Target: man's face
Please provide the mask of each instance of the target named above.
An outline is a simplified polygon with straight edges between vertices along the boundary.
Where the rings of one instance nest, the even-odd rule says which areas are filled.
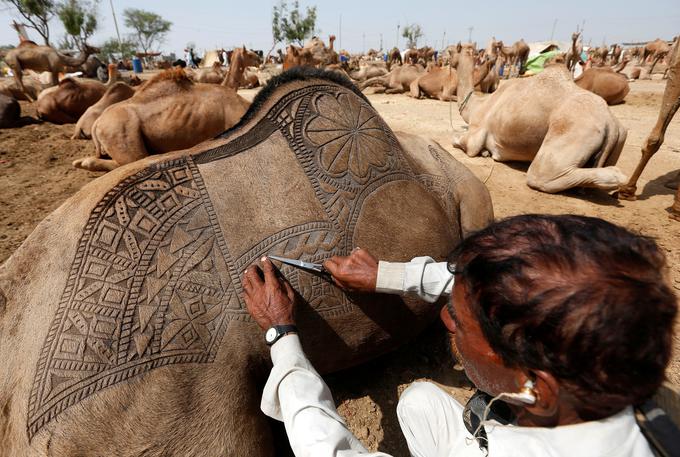
[[[497,395],[502,392],[516,391],[515,374],[514,370],[505,366],[500,357],[492,349],[483,334],[481,328],[468,303],[466,287],[461,283],[456,281],[451,297],[452,303],[451,307],[446,306],[442,308],[440,316],[444,324],[450,333],[451,338],[452,352],[456,354],[468,377],[480,390],[492,395]],[[453,317],[448,309],[453,309]]]

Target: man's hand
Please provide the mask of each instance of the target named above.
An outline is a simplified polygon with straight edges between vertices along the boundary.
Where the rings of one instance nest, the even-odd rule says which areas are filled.
[[[243,277],[244,298],[248,311],[262,329],[266,330],[275,325],[295,325],[293,314],[295,298],[295,292],[285,278],[278,277],[273,265],[268,258],[262,257],[261,262],[264,279],[260,277],[260,268],[256,265],[252,265],[245,270]]]
[[[350,255],[345,257],[339,256],[335,256],[324,262],[324,268],[333,275],[333,280],[340,288],[351,291],[364,292],[375,292],[376,286],[378,267],[378,260],[366,250],[357,247],[352,251]]]

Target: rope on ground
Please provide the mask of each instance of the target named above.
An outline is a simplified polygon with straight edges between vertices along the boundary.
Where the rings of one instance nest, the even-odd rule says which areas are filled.
[[[492,159],[492,165],[488,175],[484,181],[483,182],[485,185],[487,182],[490,178],[493,172],[495,165],[496,161]]]

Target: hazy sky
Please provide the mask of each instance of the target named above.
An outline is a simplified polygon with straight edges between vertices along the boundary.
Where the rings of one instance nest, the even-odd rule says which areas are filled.
[[[426,35],[420,42],[440,46],[445,37],[447,43],[467,40],[469,27],[473,27],[472,39],[484,45],[492,35],[508,43],[521,38],[530,41],[549,40],[556,19],[554,39],[567,41],[577,25],[585,23],[584,42],[599,46],[605,39],[607,43],[651,40],[657,37],[669,39],[680,32],[680,0],[647,0],[589,1],[575,0],[556,2],[535,0],[491,1],[466,1],[398,0],[386,1],[364,0],[300,0],[301,6],[317,5],[317,27],[324,40],[331,33],[339,37],[335,47],[357,52],[373,47],[379,49],[381,36],[385,49],[396,45],[398,24],[419,23]],[[180,53],[188,42],[194,42],[199,50],[245,44],[251,48],[268,50],[271,45],[271,9],[279,1],[269,0],[224,1],[212,0],[113,0],[122,35],[130,33],[123,24],[122,12],[125,8],[134,7],[156,12],[174,24],[162,47],[163,51]],[[109,0],[100,0],[101,28],[91,41],[96,45],[116,35]],[[0,8],[0,44],[17,43],[17,35],[9,25],[14,15],[4,4]],[[64,32],[56,18],[51,28],[52,35],[59,38]],[[39,37],[33,30],[28,32],[37,42]],[[399,38],[399,43],[402,48],[406,40]]]

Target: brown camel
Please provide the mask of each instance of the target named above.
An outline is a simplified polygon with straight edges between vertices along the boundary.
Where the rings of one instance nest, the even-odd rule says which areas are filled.
[[[26,92],[23,85],[23,70],[29,69],[39,72],[50,72],[52,85],[55,86],[59,83],[58,74],[64,71],[67,66],[79,66],[87,60],[88,56],[98,51],[98,49],[87,46],[83,50],[78,57],[72,57],[61,54],[53,48],[48,46],[39,46],[29,42],[25,42],[16,48],[9,51],[5,56],[5,60],[12,70],[17,84],[22,91]],[[28,92],[27,97],[31,98]]]
[[[233,50],[230,56],[230,61],[228,74],[224,78],[221,85],[231,88],[236,91],[241,87],[251,84],[257,85],[257,77],[255,74],[254,83],[252,77],[247,78],[244,76],[248,67],[259,66],[261,63],[261,59],[258,54],[249,50],[248,51],[244,45],[242,48],[237,48]]]
[[[286,71],[295,67],[316,67],[319,62],[315,60],[311,50],[298,47],[294,45],[289,45],[286,50],[283,62],[283,70]]]
[[[115,64],[108,65],[109,81],[105,84],[95,80],[75,78],[66,78],[61,81],[58,86],[48,88],[41,92],[37,100],[37,112],[40,119],[57,124],[74,123],[83,115],[88,108],[95,104],[102,98],[108,87],[117,82],[118,72]]]
[[[336,38],[334,35],[330,35],[329,40],[329,46],[327,47],[321,39],[315,36],[304,45],[303,50],[308,50],[311,54],[314,65],[322,68],[329,65],[337,64],[339,60],[337,54],[334,49],[334,42]]]
[[[133,96],[106,109],[92,126],[92,139],[95,145],[96,156],[79,159],[73,162],[74,167],[95,171],[110,171],[119,166],[133,162],[154,154],[159,154],[188,148],[212,137],[236,124],[247,110],[249,103],[237,94],[235,89],[229,85],[228,76],[222,85],[193,83],[180,67],[159,74],[139,88]]]
[[[397,64],[402,65],[403,63],[401,52],[397,47],[394,47],[388,54],[387,67],[388,71],[391,71],[393,65]]]
[[[76,124],[74,133],[71,139],[75,139],[82,138],[87,139],[91,138],[92,127],[95,122],[109,106],[128,99],[134,95],[136,89],[123,82],[119,81],[109,86],[101,99],[96,103],[88,108],[82,116],[78,120]]]
[[[662,59],[670,52],[671,48],[666,41],[665,41],[658,38],[655,40],[647,43],[642,50],[641,63],[646,63],[648,58],[651,58],[652,62],[649,72],[650,76],[651,75],[656,64]]]
[[[575,69],[577,64],[583,63],[581,56],[583,49],[583,44],[579,39],[581,35],[580,31],[572,34],[572,43],[571,47],[567,52],[565,58],[565,63],[572,74]]]
[[[0,94],[0,128],[14,127],[17,124],[21,116],[21,112],[20,105],[15,98]]]
[[[613,44],[611,53],[612,52],[610,64],[615,65],[620,63],[621,61],[622,51],[622,47],[618,44]]]
[[[473,78],[474,62],[471,53],[460,54],[458,66],[458,104],[462,117],[469,125],[469,130],[454,141],[454,146],[474,157],[486,150],[496,161],[531,161],[527,174],[527,185],[543,192],[553,193],[577,186],[594,187],[608,190],[617,189],[626,179],[625,175],[614,166],[622,150],[627,132],[612,114],[602,98],[575,85],[567,68],[562,64],[547,65],[543,72],[533,77],[513,80],[503,85],[494,93],[485,97],[475,94]]]
[[[590,68],[584,71],[574,82],[580,87],[596,94],[603,98],[609,105],[614,105],[622,103],[630,90],[628,80],[625,75],[620,74],[610,67],[602,67],[600,68]]]
[[[646,140],[642,148],[642,156],[628,183],[621,187],[618,193],[619,199],[634,200],[638,180],[647,163],[663,144],[665,132],[674,116],[680,106],[680,40],[676,40],[670,58],[668,77],[659,115],[656,123]],[[670,209],[670,218],[680,221],[680,187],[679,185],[673,205]]]
[[[442,101],[451,101],[455,100],[456,91],[458,79],[456,70],[449,65],[445,67],[440,67],[436,65],[429,65],[427,71],[414,80],[410,85],[410,96],[416,98],[420,98],[421,96],[438,99]]]
[[[405,64],[395,68],[389,73],[380,77],[370,78],[358,86],[363,90],[369,87],[379,86],[379,91],[389,94],[403,93],[409,91],[412,83],[420,76],[424,73],[424,69],[421,65]]]
[[[243,269],[264,255],[272,254],[318,262],[360,246],[387,260],[404,261],[425,252],[440,261],[467,235],[493,221],[490,195],[482,182],[434,141],[393,133],[362,94],[341,77],[299,72],[283,76],[259,93],[241,126],[194,148],[129,164],[89,183],[44,220],[0,269],[0,411],[0,455],[41,457],[114,456],[215,457],[219,456],[266,457],[283,453],[275,444],[269,420],[259,410],[262,388],[272,362],[263,335],[246,310],[241,295]],[[346,294],[329,281],[284,265],[280,270],[300,295],[296,317],[306,355],[322,374],[365,362],[411,340],[435,319],[444,302],[428,304],[410,296]]]

